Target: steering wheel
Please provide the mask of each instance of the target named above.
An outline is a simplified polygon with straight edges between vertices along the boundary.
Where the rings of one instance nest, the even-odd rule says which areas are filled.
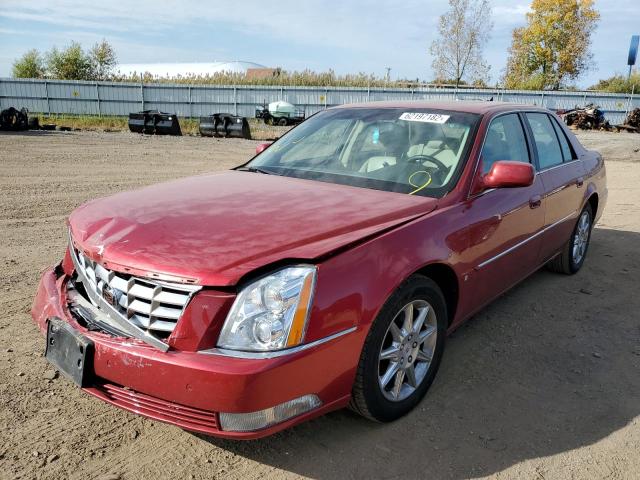
[[[422,161],[427,161],[433,164],[443,173],[448,172],[449,168],[436,158],[430,155],[423,154],[419,154],[408,158],[409,162],[418,162],[422,163]]]

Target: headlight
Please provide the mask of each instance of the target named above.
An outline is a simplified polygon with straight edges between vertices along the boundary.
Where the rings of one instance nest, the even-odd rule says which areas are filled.
[[[312,266],[297,266],[283,269],[250,284],[239,293],[226,319],[219,338],[218,347],[237,350],[252,351],[266,351],[277,350],[302,344],[305,331],[315,284],[316,268]]]

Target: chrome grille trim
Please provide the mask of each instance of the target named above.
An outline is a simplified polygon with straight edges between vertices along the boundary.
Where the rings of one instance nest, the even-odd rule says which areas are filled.
[[[168,345],[158,337],[166,337],[172,332],[191,298],[202,287],[195,285],[191,285],[163,282],[123,274],[108,269],[90,259],[74,247],[70,240],[70,252],[79,281],[83,284],[91,303],[107,314],[120,329],[128,334],[164,351],[168,350]],[[109,303],[104,295],[105,289],[115,293],[115,301]]]

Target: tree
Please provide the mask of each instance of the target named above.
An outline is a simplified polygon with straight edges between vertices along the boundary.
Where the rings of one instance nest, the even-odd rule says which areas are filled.
[[[434,58],[432,65],[437,80],[452,79],[457,86],[464,80],[470,83],[488,80],[489,67],[482,56],[482,51],[488,40],[493,26],[491,19],[491,8],[489,0],[449,0],[449,11],[440,16],[438,28],[439,38],[432,43],[430,51]]]
[[[620,74],[617,74],[609,78],[599,80],[597,84],[596,84],[588,88],[591,90],[604,91],[614,93],[625,93],[640,92],[640,71],[636,71],[629,76]]]
[[[526,15],[528,25],[514,29],[504,80],[506,88],[558,89],[569,81],[575,80],[589,68],[592,57],[590,53],[591,34],[595,28],[599,19],[599,14],[594,7],[594,0],[533,0],[530,12]]]
[[[40,54],[35,48],[27,52],[20,58],[13,63],[13,77],[18,78],[43,78],[45,73],[44,62]]]
[[[104,80],[108,78],[112,75],[117,64],[117,58],[114,49],[104,38],[100,43],[96,43],[92,48],[89,53],[92,63],[94,80]]]
[[[117,64],[117,59],[114,49],[104,38],[100,43],[96,43],[89,52],[85,52],[79,43],[73,42],[61,51],[54,47],[42,57],[36,49],[31,50],[13,63],[13,76],[17,78],[42,78],[46,76],[52,78],[72,80],[103,80],[111,77]]]
[[[92,80],[94,77],[94,70],[91,57],[84,52],[80,44],[76,42],[72,42],[68,47],[60,51],[55,47],[46,55],[47,65],[47,72],[50,77],[59,79],[76,80]]]

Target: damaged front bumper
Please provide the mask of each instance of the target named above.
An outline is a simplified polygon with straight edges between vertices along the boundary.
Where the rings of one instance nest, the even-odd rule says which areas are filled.
[[[356,335],[343,335],[302,350],[271,358],[238,358],[216,353],[214,349],[208,352],[184,351],[172,348],[164,352],[136,339],[113,336],[99,331],[92,331],[79,323],[69,308],[68,283],[70,278],[60,266],[45,271],[41,279],[31,312],[33,318],[44,335],[52,318],[61,319],[80,335],[90,340],[93,346],[90,375],[81,388],[88,393],[126,410],[190,430],[210,435],[242,439],[259,438],[335,409],[347,406],[350,396],[352,368],[338,361],[345,353],[359,347]],[[273,411],[281,411],[284,404],[296,415],[274,424]],[[260,429],[253,430],[250,423],[242,423],[243,414],[249,418],[264,417],[271,422],[254,424]],[[300,404],[304,399],[308,408]]]

